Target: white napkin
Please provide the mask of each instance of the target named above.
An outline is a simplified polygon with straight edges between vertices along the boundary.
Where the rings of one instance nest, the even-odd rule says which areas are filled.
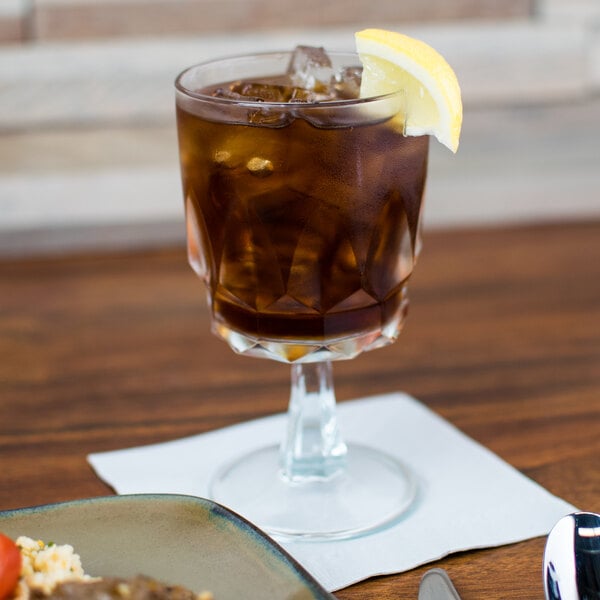
[[[549,493],[410,396],[397,393],[341,403],[338,408],[339,423],[346,440],[374,446],[400,458],[418,474],[420,492],[417,503],[407,516],[389,529],[351,540],[327,542],[280,542],[327,590],[334,591],[372,576],[402,572],[458,551],[501,545],[547,534],[560,517],[575,510],[573,506]],[[119,493],[174,493],[207,496],[208,484],[214,470],[224,461],[267,444],[280,442],[284,429],[285,415],[281,414],[166,443],[89,455],[89,461],[99,476]]]

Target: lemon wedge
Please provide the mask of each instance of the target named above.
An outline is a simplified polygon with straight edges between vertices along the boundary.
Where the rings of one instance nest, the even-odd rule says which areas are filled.
[[[461,92],[455,73],[445,59],[428,44],[400,33],[378,29],[365,29],[355,34],[356,46],[363,68],[360,96],[367,97],[385,94],[403,90],[405,96],[404,133],[409,136],[432,135],[455,153],[458,147],[462,122],[462,109]]]

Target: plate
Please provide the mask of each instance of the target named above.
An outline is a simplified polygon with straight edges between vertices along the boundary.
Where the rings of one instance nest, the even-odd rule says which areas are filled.
[[[14,538],[23,535],[60,544],[71,544],[81,557],[85,571],[91,575],[129,577],[139,574],[149,575],[166,583],[183,585],[195,591],[211,590],[216,600],[251,599],[295,600],[334,599],[290,555],[247,520],[219,505],[206,499],[189,496],[162,494],[137,494],[94,498],[0,512],[0,531]]]

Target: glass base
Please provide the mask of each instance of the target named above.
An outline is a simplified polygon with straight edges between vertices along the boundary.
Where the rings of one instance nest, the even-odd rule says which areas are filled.
[[[318,341],[292,341],[255,337],[232,328],[223,320],[213,316],[212,329],[214,334],[228,343],[235,352],[243,355],[269,359],[287,363],[314,363],[326,361],[351,359],[363,352],[384,347],[394,342],[400,334],[408,309],[408,296],[404,286],[393,299],[394,306],[379,327],[372,329],[367,329],[359,334],[334,338],[325,338]]]
[[[312,478],[299,482],[285,480],[279,467],[280,448],[276,446],[264,448],[242,457],[220,469],[212,480],[209,491],[211,498],[244,516],[273,537],[313,541],[350,538],[363,535],[391,524],[407,511],[415,499],[417,490],[416,477],[407,467],[390,455],[365,446],[349,444],[345,469],[327,478]]]

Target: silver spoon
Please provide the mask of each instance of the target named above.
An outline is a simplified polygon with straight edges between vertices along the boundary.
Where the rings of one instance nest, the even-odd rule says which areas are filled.
[[[544,554],[543,567],[544,590],[547,600],[600,600],[600,515],[592,513],[579,512],[566,516],[559,520],[550,533],[547,540]]]

